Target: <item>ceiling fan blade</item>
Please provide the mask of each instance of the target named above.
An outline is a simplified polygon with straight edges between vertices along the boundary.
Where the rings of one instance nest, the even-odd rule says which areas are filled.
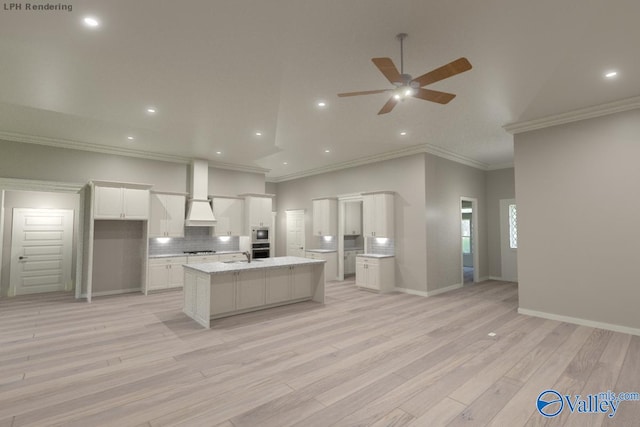
[[[372,58],[372,61],[376,66],[388,80],[392,83],[401,83],[402,79],[400,74],[393,62],[390,58]]]
[[[417,82],[421,88],[422,87],[427,85],[447,78],[471,69],[473,67],[466,58],[462,57],[448,64],[447,64],[422,75],[412,80],[412,82]]]
[[[390,89],[381,89],[383,90],[378,90],[362,91],[358,92],[342,93],[337,94],[338,97],[345,97],[354,96],[365,95],[381,93],[386,92],[392,90]]]
[[[420,87],[413,96],[417,98],[438,103],[442,104],[446,104],[456,97],[456,95],[449,93],[437,91],[421,88]]]
[[[398,101],[395,97],[391,97],[384,105],[380,111],[379,110],[378,115],[389,113],[393,108],[397,105]]]

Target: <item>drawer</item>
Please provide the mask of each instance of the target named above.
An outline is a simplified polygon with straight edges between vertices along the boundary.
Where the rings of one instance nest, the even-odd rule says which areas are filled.
[[[204,263],[216,262],[220,261],[218,255],[207,255],[205,256],[190,256],[189,255],[187,264]]]
[[[157,265],[180,264],[186,264],[187,262],[187,257],[164,257],[160,258],[151,258],[148,260],[148,264],[153,265]]]

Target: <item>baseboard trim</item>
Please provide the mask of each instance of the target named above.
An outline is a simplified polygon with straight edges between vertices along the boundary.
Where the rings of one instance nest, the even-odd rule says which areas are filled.
[[[92,297],[108,296],[112,295],[116,295],[128,293],[142,292],[142,288],[131,288],[127,289],[117,290],[108,291],[96,292],[92,292]],[[84,293],[79,296],[82,298],[87,298],[87,295],[88,294]]]
[[[553,320],[585,326],[614,331],[617,332],[640,336],[640,329],[619,325],[602,322],[568,316],[567,316],[544,312],[522,308],[518,308],[518,313],[521,314]]]
[[[448,286],[444,288],[438,289],[431,291],[420,291],[411,289],[395,287],[394,290],[400,292],[405,293],[410,295],[414,295],[426,297],[429,297],[441,294],[447,292],[455,290],[463,287],[463,284],[453,284],[455,285]]]

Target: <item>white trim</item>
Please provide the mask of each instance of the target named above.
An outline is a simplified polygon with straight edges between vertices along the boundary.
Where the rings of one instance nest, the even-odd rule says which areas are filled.
[[[449,286],[431,291],[422,291],[405,288],[395,287],[394,290],[395,291],[411,295],[426,297],[430,297],[434,296],[451,291],[462,288],[464,284],[455,284]]]
[[[462,202],[472,202],[471,235],[471,239],[473,263],[473,283],[479,283],[479,247],[480,249],[479,241],[479,234],[478,225],[479,207],[478,199],[476,198],[461,196],[459,205],[460,213],[460,222],[462,219],[462,212],[461,210]],[[461,283],[464,283],[464,255],[462,249],[462,230],[460,226],[460,236],[459,240],[460,246],[460,273]]]
[[[2,276],[2,268],[4,237],[4,232],[5,212],[4,201],[5,191],[0,184],[0,279]],[[2,296],[0,291],[0,293],[0,299]]]
[[[640,336],[640,329],[619,325],[573,317],[544,312],[522,308],[518,308],[518,313],[525,315],[574,324],[601,329],[610,330],[616,332],[625,333],[633,335]]]
[[[507,281],[504,279],[500,276],[489,276],[486,280],[504,281]]]
[[[142,288],[127,288],[129,289],[114,290],[110,291],[92,292],[92,297],[108,296],[113,295],[117,295],[122,294],[139,292],[141,293],[143,292]],[[87,295],[88,294],[84,293],[80,296],[83,298],[87,298]]]
[[[478,279],[478,283],[480,283],[486,281],[491,280],[490,277],[491,276],[482,276],[484,277],[479,277]]]
[[[0,177],[0,188],[2,189],[14,191],[38,191],[61,192],[65,192],[78,193],[83,188],[85,184],[59,182],[10,178],[4,178]]]
[[[428,144],[424,144],[364,157],[349,161],[338,163],[317,168],[276,177],[266,177],[266,181],[276,183],[297,179],[359,166],[421,153],[427,153],[482,170],[489,170],[490,165],[486,163],[480,162],[445,149]]]
[[[122,147],[115,147],[87,142],[82,142],[57,138],[46,137],[0,131],[0,140],[4,140],[14,142],[28,143],[66,149],[94,152],[98,153],[140,158],[152,160],[183,164],[191,164],[193,159],[177,155],[173,155],[154,152],[149,152]],[[257,166],[208,161],[209,166],[217,168],[237,171],[259,173],[267,174],[270,170]]]
[[[618,101],[580,109],[564,113],[549,116],[538,119],[508,124],[503,127],[508,133],[516,134],[540,129],[582,120],[594,118],[602,116],[630,110],[640,108],[640,96],[636,96]]]

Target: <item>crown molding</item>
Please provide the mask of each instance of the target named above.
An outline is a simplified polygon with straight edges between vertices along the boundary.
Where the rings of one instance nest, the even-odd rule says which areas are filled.
[[[277,183],[327,173],[350,168],[393,159],[421,153],[427,153],[462,164],[483,170],[489,170],[489,165],[457,154],[445,149],[428,144],[423,144],[410,147],[369,156],[308,170],[275,177],[266,177],[267,182]]]
[[[618,101],[580,109],[564,113],[549,116],[538,119],[508,124],[502,127],[511,134],[517,134],[582,120],[589,119],[640,108],[640,96],[636,96]]]
[[[33,144],[68,149],[131,157],[182,164],[191,164],[193,159],[188,157],[151,152],[120,147],[113,147],[99,144],[56,138],[38,136],[0,131],[0,140]],[[265,174],[270,170],[256,166],[229,163],[207,160],[210,167],[245,172]]]
[[[0,189],[19,191],[44,191],[57,192],[78,193],[84,188],[85,184],[77,183],[71,183],[48,181],[26,179],[14,178],[0,178]]]
[[[514,168],[514,164],[513,161],[511,162],[509,162],[491,165],[486,169],[489,171],[505,169]]]

